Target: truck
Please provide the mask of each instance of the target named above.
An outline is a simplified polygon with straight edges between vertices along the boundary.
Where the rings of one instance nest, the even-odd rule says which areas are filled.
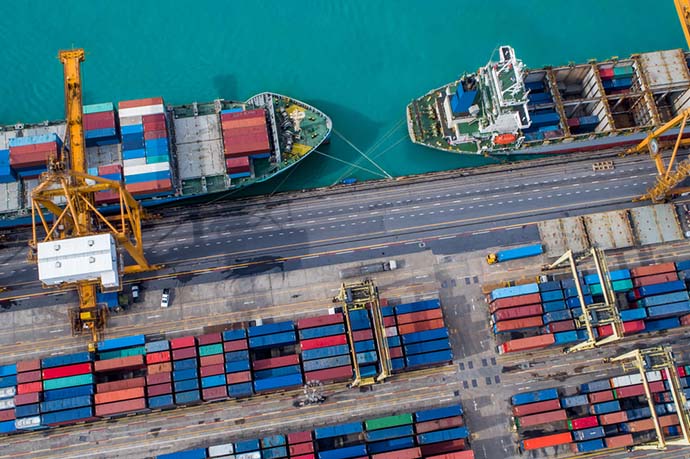
[[[489,265],[507,261],[539,255],[543,253],[543,248],[541,244],[535,244],[531,245],[514,248],[498,251],[487,255],[487,262]]]
[[[389,261],[368,264],[347,268],[340,271],[340,278],[344,279],[353,277],[364,276],[371,274],[388,271],[397,270],[398,265],[396,260],[387,260]]]

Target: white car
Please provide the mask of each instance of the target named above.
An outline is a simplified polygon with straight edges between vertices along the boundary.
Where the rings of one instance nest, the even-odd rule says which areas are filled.
[[[163,291],[161,299],[161,308],[166,308],[169,306],[170,294],[170,289],[166,288]]]

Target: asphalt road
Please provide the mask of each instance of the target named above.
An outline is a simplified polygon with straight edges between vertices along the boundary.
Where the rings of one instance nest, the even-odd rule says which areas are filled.
[[[149,262],[166,265],[162,270],[137,276],[131,279],[164,280],[155,286],[174,286],[178,277],[184,282],[200,282],[216,280],[213,276],[247,275],[270,270],[290,270],[430,249],[438,253],[474,250],[506,244],[536,241],[539,233],[533,223],[541,220],[635,206],[630,199],[643,193],[654,181],[654,167],[646,157],[616,158],[614,170],[593,173],[590,159],[540,166],[515,166],[515,170],[409,183],[402,181],[385,185],[297,199],[276,198],[275,204],[268,200],[240,208],[235,203],[221,204],[201,211],[196,207],[145,225],[144,236]],[[0,286],[11,286],[0,298],[5,299],[46,293],[38,284],[36,266],[26,263],[26,249],[22,244],[0,250]],[[31,305],[40,305],[41,301],[32,298]],[[491,234],[487,233],[506,229],[513,231]]]

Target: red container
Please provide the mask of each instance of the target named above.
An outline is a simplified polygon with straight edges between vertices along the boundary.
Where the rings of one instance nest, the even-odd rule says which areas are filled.
[[[530,294],[511,297],[506,298],[502,298],[491,302],[490,307],[490,312],[493,313],[500,309],[509,308],[534,304],[541,304],[541,298],[539,293],[533,293],[535,294]]]
[[[399,358],[403,357],[403,354],[402,347],[392,347],[394,348],[389,348],[389,353],[391,358]]]
[[[511,340],[501,345],[500,349],[502,353],[516,352],[540,348],[546,347],[555,343],[555,339],[553,334],[546,334],[544,335],[539,335],[532,337]]]
[[[572,443],[572,435],[569,431],[564,433],[554,434],[528,439],[522,441],[523,450],[527,451],[531,450]]]
[[[614,400],[614,395],[612,390],[607,390],[605,391],[589,393],[588,398],[591,404],[604,402]]]
[[[342,323],[344,319],[342,313],[337,313],[335,314],[331,314],[301,319],[297,321],[297,328],[302,329],[318,327],[337,324]]]
[[[399,334],[403,335],[417,332],[441,328],[445,326],[443,319],[435,319],[421,322],[417,322],[403,325],[398,325]]]
[[[473,450],[466,450],[460,451],[452,452],[440,455],[430,456],[426,459],[475,459],[475,456]]]
[[[146,182],[136,183],[130,183],[125,185],[126,189],[133,194],[149,194],[163,192],[172,190],[172,182],[168,179],[162,179],[160,180],[155,180]]]
[[[115,128],[115,117],[113,111],[105,111],[107,112],[102,112],[86,114],[82,117],[83,122],[84,130],[107,129],[111,129]]]
[[[318,380],[323,382],[342,381],[352,378],[353,374],[352,366],[342,366],[328,369],[314,371],[305,373],[305,380]]]
[[[146,381],[144,377],[133,378],[103,383],[101,383],[96,385],[96,392],[98,393],[116,391],[134,388],[139,387],[143,387],[146,385]]]
[[[162,105],[164,100],[160,97],[155,97],[153,98],[146,98],[134,100],[124,101],[120,101],[118,104],[118,109],[124,109],[129,108],[142,107],[152,105]]]
[[[646,431],[650,431],[655,429],[654,423],[652,419],[648,418],[649,419],[644,419],[633,421],[626,422],[629,432],[634,433]]]
[[[171,372],[164,373],[150,374],[146,377],[146,384],[150,386],[164,383],[171,382]]]
[[[464,424],[463,420],[461,416],[454,416],[452,417],[428,421],[415,424],[415,433],[420,434],[433,431],[446,429],[463,426]]]
[[[144,139],[147,140],[156,139],[167,138],[167,131],[160,129],[156,130],[146,130],[144,133]]]
[[[202,389],[202,400],[207,401],[216,400],[228,398],[227,388],[224,384],[223,386],[219,386],[210,388]]]
[[[427,310],[398,315],[397,320],[398,325],[408,324],[418,322],[426,321],[443,318],[442,310],[439,308],[435,309]]]
[[[529,427],[546,424],[559,421],[563,421],[567,420],[566,410],[560,410],[530,415],[518,418],[519,425],[524,428]]]
[[[690,315],[685,315],[680,317],[680,321],[682,326],[686,326],[690,325]]]
[[[10,165],[15,169],[21,169],[37,167],[45,165],[51,155],[57,157],[57,147],[53,144],[54,148],[51,150],[36,151],[28,150],[17,152],[11,149],[10,160]],[[30,145],[25,147],[17,147],[17,149],[21,149],[35,147]]]
[[[156,114],[146,115],[142,116],[142,122],[145,127],[148,125],[162,122],[165,123],[166,119],[165,114],[161,113]]]
[[[121,176],[122,172],[122,166],[119,164],[111,164],[107,165],[103,165],[99,167],[98,168],[98,175],[102,176],[103,175],[120,174]]]
[[[447,441],[424,445],[421,445],[421,450],[424,457],[439,454],[461,450],[465,448],[466,444],[465,440],[461,439],[456,439]]]
[[[154,122],[144,123],[143,128],[144,126],[144,133],[160,131],[165,133],[165,136],[167,136],[167,128],[166,123],[163,119],[163,121],[158,121]]]
[[[227,384],[236,384],[245,382],[249,382],[252,380],[250,371],[246,371],[242,372],[232,373],[226,375],[226,380]]]
[[[673,413],[675,414],[671,414],[659,417],[659,423],[662,427],[666,427],[678,425],[679,424],[679,420],[677,414]]]
[[[146,354],[146,364],[152,364],[161,363],[170,361],[170,351],[160,351],[162,352],[157,352]]]
[[[252,109],[254,110],[249,110],[237,112],[225,113],[221,114],[221,120],[240,119],[244,119],[258,117],[265,117],[265,109]]]
[[[146,410],[146,398],[141,398],[139,399],[128,400],[98,405],[95,406],[95,416],[108,416]]]
[[[203,367],[213,366],[215,365],[224,364],[224,354],[214,354],[216,355],[211,355],[200,358],[200,366]]]
[[[9,410],[4,410],[0,411],[0,421],[7,421],[14,420],[15,418],[15,410],[13,409],[7,409]]]
[[[147,368],[147,373],[148,375],[152,375],[160,373],[168,373],[172,371],[172,363],[168,362],[163,363],[150,365]]]
[[[539,327],[543,325],[543,321],[541,316],[535,316],[533,317],[529,317],[503,321],[497,322],[494,326],[494,332],[497,333],[510,331],[515,330]]]
[[[26,383],[38,381],[41,381],[41,370],[36,370],[34,371],[19,373],[16,375],[17,383]]]
[[[371,455],[371,459],[417,459],[422,457],[421,450],[419,447],[414,447],[412,448],[375,454]]]
[[[599,415],[599,421],[601,425],[608,425],[622,423],[627,421],[627,413],[624,411],[620,411],[618,412],[610,413]]]
[[[314,447],[312,441],[300,444],[294,445],[289,445],[290,456],[294,456],[298,455],[311,453],[314,452]]]
[[[613,67],[609,67],[611,68],[601,68],[600,67],[599,72],[601,79],[612,79],[614,76],[614,71]]]
[[[669,273],[675,273],[676,271],[675,263],[671,262],[666,263],[638,267],[630,270],[632,278]]]
[[[137,387],[133,388],[109,392],[99,393],[95,394],[94,398],[94,402],[96,405],[140,398],[145,396],[143,387]]]
[[[631,334],[638,333],[645,330],[645,325],[644,320],[636,320],[634,321],[623,322],[623,328],[624,334]],[[600,337],[604,337],[609,336],[613,334],[612,327],[611,325],[605,325],[603,326],[597,327],[598,333]]]
[[[166,383],[148,386],[146,389],[147,391],[148,397],[158,396],[172,393],[172,384],[169,382]]]
[[[15,405],[23,405],[36,403],[40,403],[41,393],[39,392],[33,392],[17,395],[15,395],[14,400]]]
[[[300,342],[301,348],[303,350],[307,350],[320,348],[332,346],[341,345],[347,344],[347,339],[346,335],[336,335],[327,337],[304,340]]]
[[[177,361],[178,360],[182,360],[189,359],[197,357],[197,347],[190,347],[186,348],[173,350],[172,355],[173,360]]]
[[[42,386],[42,382],[33,382],[29,383],[19,384],[17,386],[16,393],[21,395],[22,394],[26,394],[33,393],[42,392],[43,388]]]
[[[41,362],[40,359],[20,361],[16,364],[18,373],[30,371],[40,370],[41,366]]]
[[[243,156],[245,157],[227,158],[226,161],[226,168],[228,171],[239,172],[245,172],[250,170],[249,157]]]
[[[114,191],[109,190],[105,191],[101,191],[94,194],[94,198],[97,205],[104,204],[109,204],[119,202],[119,194]]]
[[[66,377],[87,374],[92,372],[92,366],[91,362],[77,364],[60,367],[48,368],[43,370],[42,373],[44,379],[50,379]]]
[[[213,344],[221,343],[222,341],[222,337],[220,333],[210,333],[212,334],[208,334],[202,335],[197,337],[198,344],[199,346]]]
[[[143,367],[145,364],[143,355],[136,355],[125,357],[98,361],[94,362],[94,372],[101,372],[121,370],[135,369]]]
[[[548,325],[548,329],[550,333],[555,333],[565,331],[575,330],[575,324],[573,320],[564,320],[566,321],[553,322]]]
[[[384,318],[383,316],[383,321],[384,327],[392,327],[396,326],[396,320],[395,316],[385,316]]]
[[[638,385],[627,386],[619,388],[613,390],[616,399],[635,397],[646,394],[645,392],[643,384],[636,384]],[[663,392],[667,389],[665,389],[664,381],[657,381],[649,383],[650,392],[654,393]]]
[[[312,442],[312,436],[311,431],[304,431],[300,432],[291,433],[287,435],[287,440],[289,444],[294,444],[308,442]]]
[[[541,316],[543,311],[541,305],[537,304],[521,306],[511,308],[507,308],[496,311],[493,316],[493,321],[498,321],[516,319],[525,317],[536,316],[538,315]]]
[[[239,340],[227,342],[226,341],[223,345],[224,352],[231,352],[240,350],[244,350],[248,349],[248,347],[247,340],[242,339],[244,340]]]
[[[556,410],[561,408],[560,402],[559,398],[551,400],[527,404],[523,405],[513,406],[512,411],[515,416],[525,416],[543,412],[551,411]]]
[[[678,366],[676,369],[679,377],[686,377],[687,374],[684,366]]]
[[[633,435],[629,434],[624,434],[626,435],[621,435],[613,437],[604,438],[604,441],[607,448],[620,448],[634,445]]]
[[[222,374],[225,372],[224,365],[225,364],[218,364],[216,365],[206,366],[202,366],[200,369],[200,373],[201,377],[203,377]]]
[[[313,454],[308,454],[304,455],[296,456],[291,456],[291,458],[289,459],[315,459],[315,455]],[[358,459],[368,459],[366,458],[355,458]]]
[[[594,427],[598,427],[599,423],[597,416],[588,416],[583,418],[574,419],[570,421],[570,426],[571,430],[577,430],[589,428]]]
[[[677,273],[673,272],[654,275],[639,277],[633,279],[633,284],[635,287],[639,287],[678,280]]]
[[[358,341],[364,341],[373,339],[373,333],[371,329],[364,329],[366,330],[362,330],[354,331],[352,332],[353,340],[357,342]]]
[[[276,368],[293,365],[298,365],[300,362],[299,355],[295,354],[296,355],[289,355],[280,357],[276,357],[267,359],[257,360],[252,363],[252,367],[254,371]]]

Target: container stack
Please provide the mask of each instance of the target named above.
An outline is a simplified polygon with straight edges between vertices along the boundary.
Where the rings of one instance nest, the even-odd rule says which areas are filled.
[[[62,146],[62,141],[55,133],[51,134],[21,137],[16,137],[9,140],[9,162],[11,169],[15,172],[18,177],[26,179],[35,178],[47,170],[47,164],[48,160],[51,156],[59,158]]]
[[[380,371],[378,364],[379,358],[374,339],[374,335],[371,318],[368,309],[363,308],[348,311],[349,321],[355,354],[361,378],[375,377]]]
[[[147,405],[149,409],[163,409],[175,406],[173,397],[172,382],[172,367],[170,347],[169,341],[165,340],[147,342],[145,348],[146,354],[145,358],[147,367],[145,381],[146,385]]]
[[[4,434],[11,433],[17,430],[15,426],[15,418],[16,420],[15,410],[17,387],[17,368],[18,364],[11,364],[9,365],[0,366],[0,434]],[[40,361],[38,361],[39,367],[40,370]]]
[[[586,115],[588,116],[573,117],[568,119],[567,122],[570,130],[572,134],[583,134],[593,132],[596,128],[600,121],[598,115]]]
[[[474,454],[468,442],[469,436],[469,431],[464,425],[462,405],[452,405],[445,407],[422,411],[415,413],[415,430],[417,434],[417,443],[421,448],[422,457],[432,458],[459,459],[474,459]]]
[[[224,399],[228,397],[224,364],[225,363],[224,356],[223,341],[220,333],[213,333],[200,336],[197,339],[199,347],[198,350],[200,362],[200,369],[202,396],[203,401],[208,401]]]
[[[599,73],[602,83],[606,95],[620,94],[628,93],[632,85],[635,72],[633,66],[629,65],[622,65],[604,64],[599,66]]]
[[[187,405],[201,402],[201,397],[199,379],[199,371],[197,345],[195,336],[187,336],[170,340],[170,347],[172,351],[173,367],[173,385],[174,397],[176,405]]]
[[[254,389],[256,393],[294,388],[302,385],[304,381],[301,372],[299,355],[296,351],[296,345],[297,341],[294,323],[289,321],[270,324],[248,327],[249,346],[252,356],[252,363],[254,371]]]
[[[9,183],[17,181],[17,176],[13,169],[11,168],[10,163],[10,149],[0,149],[0,183]]]
[[[134,195],[147,197],[168,195],[173,191],[166,123],[165,110],[162,98],[150,98],[119,102],[118,108],[122,137],[122,151],[124,180],[127,190]]]
[[[112,103],[102,103],[83,106],[83,120],[85,142],[87,147],[102,146],[116,144],[120,141],[117,134],[115,119],[114,107]]]
[[[260,448],[260,444],[258,438],[253,440],[247,440],[235,443],[234,447],[236,456],[245,457],[248,459],[262,459],[261,454]]]
[[[227,391],[229,397],[236,398],[247,397],[253,395],[253,389],[249,349],[249,344],[247,339],[246,330],[241,329],[235,330],[227,330],[222,333]]]
[[[387,339],[387,343],[393,371],[400,371],[405,369],[405,362],[401,340],[397,326],[394,307],[388,305],[387,299],[380,299],[381,311]]]
[[[110,164],[97,167],[97,175],[103,178],[119,182],[123,181],[122,168],[121,164]],[[119,202],[119,195],[116,191],[107,190],[105,191],[101,191],[94,193],[95,201],[97,205],[114,203]]]
[[[93,355],[87,352],[79,353],[52,357],[42,360],[40,364],[42,379],[43,394],[37,394],[42,402],[40,407],[42,414],[41,424],[48,426],[56,426],[94,419],[93,396],[94,392]],[[29,361],[26,366],[32,368],[38,368],[34,361]]]
[[[341,459],[367,457],[367,451],[363,431],[363,427],[361,422],[350,423],[318,428],[314,430],[314,436],[319,459]]]
[[[315,459],[313,439],[311,431],[303,431],[301,432],[292,433],[287,435],[289,454],[290,459]]]
[[[265,109],[257,109],[244,111],[240,109],[228,109],[220,112],[227,172],[230,178],[239,178],[251,176],[250,158],[258,159],[269,157],[271,153]]]
[[[405,357],[405,367],[410,368],[417,368],[426,366],[437,365],[452,361],[453,357],[449,340],[449,336],[444,321],[439,299],[434,299],[398,305],[395,309],[398,332],[401,336]]]
[[[283,435],[274,435],[272,436],[266,437],[260,440],[261,448],[261,459],[275,459],[288,457],[288,451],[286,437]]]
[[[112,339],[98,343],[98,351],[93,369],[97,379],[96,392],[94,399],[96,416],[103,417],[112,417],[125,414],[146,411],[147,407],[145,388],[145,357],[146,351],[144,334]]]
[[[305,380],[313,380],[327,383],[337,381],[345,381],[352,378],[352,372],[351,351],[347,341],[347,336],[345,332],[344,318],[342,313],[338,313],[298,320],[297,325],[299,333]]]
[[[365,438],[367,442],[367,450],[369,454],[377,459],[413,459],[421,457],[421,451],[419,447],[415,445],[413,418],[412,414],[403,414],[401,415],[384,417],[365,421]]]
[[[528,108],[531,120],[531,124],[529,128],[523,130],[526,140],[529,141],[551,139],[564,136],[564,132],[561,128],[560,123],[560,115],[552,108],[538,108],[533,106]]]

